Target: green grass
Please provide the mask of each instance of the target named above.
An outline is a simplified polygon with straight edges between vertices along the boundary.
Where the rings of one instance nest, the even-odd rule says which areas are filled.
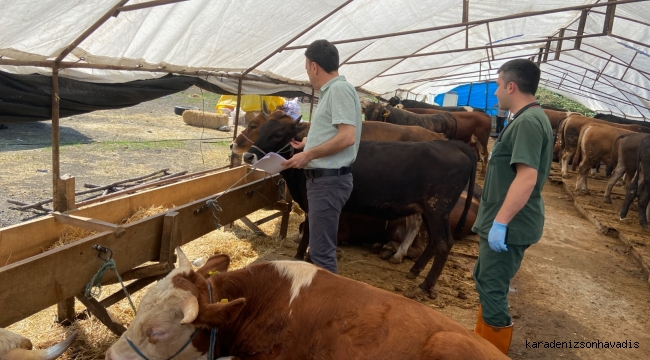
[[[179,149],[184,147],[184,143],[182,141],[174,140],[164,140],[162,141],[144,141],[140,142],[134,141],[107,141],[95,144],[97,145],[99,151],[133,150],[156,149]]]
[[[561,108],[566,110],[580,113],[586,116],[591,117],[595,115],[595,112],[581,104],[565,97],[561,95],[548,90],[547,89],[539,88],[536,95],[537,100],[543,105],[549,105],[557,108]]]

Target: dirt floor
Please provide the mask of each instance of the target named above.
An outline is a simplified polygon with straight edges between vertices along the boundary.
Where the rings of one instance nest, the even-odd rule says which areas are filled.
[[[510,356],[514,359],[649,359],[650,354],[650,287],[646,277],[619,239],[604,235],[577,211],[563,186],[549,181],[543,192],[547,215],[543,240],[527,250],[521,269],[513,281],[509,298],[515,327]],[[185,92],[126,109],[96,112],[61,120],[63,143],[75,143],[62,147],[62,173],[72,173],[77,179],[77,190],[83,189],[83,183],[104,184],[168,168],[173,172],[184,170],[197,171],[227,164],[227,140],[185,140],[229,137],[233,134],[187,126],[173,112],[173,105],[196,105],[198,90],[193,88]],[[0,200],[0,226],[7,226],[40,215],[36,212],[28,214],[9,209],[6,198],[28,202],[41,200],[51,196],[49,122],[33,124],[11,125],[0,132]],[[297,245],[290,240],[296,233],[300,215],[292,213],[288,240],[277,238],[279,219],[261,227],[271,237],[259,238],[237,221],[232,232],[216,231],[188,245],[186,250],[191,259],[217,252],[225,252],[235,258],[234,267],[242,267],[260,256],[293,256]],[[474,328],[478,301],[471,274],[477,253],[478,237],[469,236],[455,244],[436,289],[437,297],[423,302],[470,328]],[[405,276],[412,264],[410,260],[398,265],[390,264],[371,252],[369,246],[345,246],[339,250],[340,271],[342,275],[400,294],[421,281],[429,268],[416,280],[408,280]],[[116,338],[92,317],[75,326],[82,336],[65,355],[64,359],[100,359],[102,353]],[[27,335],[41,333],[46,334],[34,342],[37,347],[48,346],[62,339],[67,331],[51,321],[55,310],[51,308],[11,326],[10,330]],[[633,349],[566,348],[569,341],[583,342],[582,347],[592,346],[591,342],[631,342]],[[120,322],[128,325],[132,316],[123,300],[108,311]],[[533,342],[566,342],[564,348],[533,348]],[[206,94],[206,109],[214,109],[214,99]],[[268,212],[259,212],[250,216],[254,219],[265,217]],[[136,303],[142,295],[141,291],[134,296]],[[630,227],[636,221],[630,214]]]

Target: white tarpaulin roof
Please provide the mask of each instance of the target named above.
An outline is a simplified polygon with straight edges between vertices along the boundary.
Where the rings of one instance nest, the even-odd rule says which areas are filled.
[[[466,47],[465,25],[417,33],[421,29],[457,24],[463,21],[463,0],[403,0],[399,2],[384,0],[292,0],[276,1],[190,0],[132,11],[124,11],[110,18],[75,48],[63,61],[93,64],[160,69],[219,81],[219,74],[237,75],[253,67],[251,74],[261,75],[284,82],[281,86],[308,85],[304,65],[304,46],[317,39],[327,39],[334,42],[411,31],[406,35],[368,39],[337,44],[342,64],[339,72],[360,90],[389,97],[395,94],[441,94],[460,84],[496,78],[496,68],[512,57],[536,58],[550,37],[558,37],[564,27],[564,38],[578,35],[581,9],[476,24],[477,21],[512,15],[598,3],[594,0],[549,0],[544,2],[525,0],[468,0],[467,20],[469,24],[467,50],[457,51]],[[547,61],[542,63],[542,86],[578,101],[594,110],[637,119],[650,119],[650,20],[650,4],[644,1],[616,5],[611,35],[583,38],[580,49],[574,50],[576,38],[563,40],[559,59],[555,59],[556,41],[551,41]],[[0,0],[0,66],[0,70],[12,72],[35,72],[35,68],[7,66],[9,60],[28,62],[53,60],[99,19],[123,0]],[[120,82],[163,76],[161,72],[139,72],[110,70],[64,69],[59,75],[95,82]],[[588,12],[583,35],[602,34],[607,7],[597,7]],[[131,0],[126,5],[144,3],[149,0]],[[275,53],[285,45],[298,48]],[[250,86],[244,93],[264,91]],[[506,46],[536,40],[541,42]]]

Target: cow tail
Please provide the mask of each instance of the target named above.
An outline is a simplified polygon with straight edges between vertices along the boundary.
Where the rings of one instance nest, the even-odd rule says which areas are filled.
[[[462,214],[454,231],[454,235],[460,236],[465,225],[468,213],[472,203],[474,192],[475,181],[477,166],[477,161],[475,151],[469,146],[461,146],[461,150],[469,157],[471,165],[471,170],[469,182],[467,192],[466,203]]]
[[[558,129],[557,135],[559,136],[559,139],[561,142],[560,146],[561,150],[564,150],[566,146],[565,136],[564,132],[566,123],[568,119],[569,118],[565,118],[561,123]]]
[[[610,162],[607,164],[606,169],[606,175],[607,177],[611,176],[612,173],[614,169],[614,164],[618,162],[617,161],[618,156],[614,157],[615,153],[617,153],[617,143],[624,138],[630,135],[629,133],[625,134],[620,135],[614,140],[610,156]]]
[[[577,168],[580,162],[582,153],[582,143],[584,139],[584,134],[587,132],[585,131],[589,126],[590,125],[586,125],[581,128],[581,129],[580,133],[578,137],[576,149],[575,147],[574,151],[572,165],[572,169],[574,172]]]

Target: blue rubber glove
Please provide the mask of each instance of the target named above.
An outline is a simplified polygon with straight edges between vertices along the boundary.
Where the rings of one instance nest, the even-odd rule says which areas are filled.
[[[495,220],[493,223],[492,227],[489,232],[488,236],[488,240],[490,248],[495,252],[508,251],[507,246],[506,248],[505,240],[507,225],[499,223]]]

